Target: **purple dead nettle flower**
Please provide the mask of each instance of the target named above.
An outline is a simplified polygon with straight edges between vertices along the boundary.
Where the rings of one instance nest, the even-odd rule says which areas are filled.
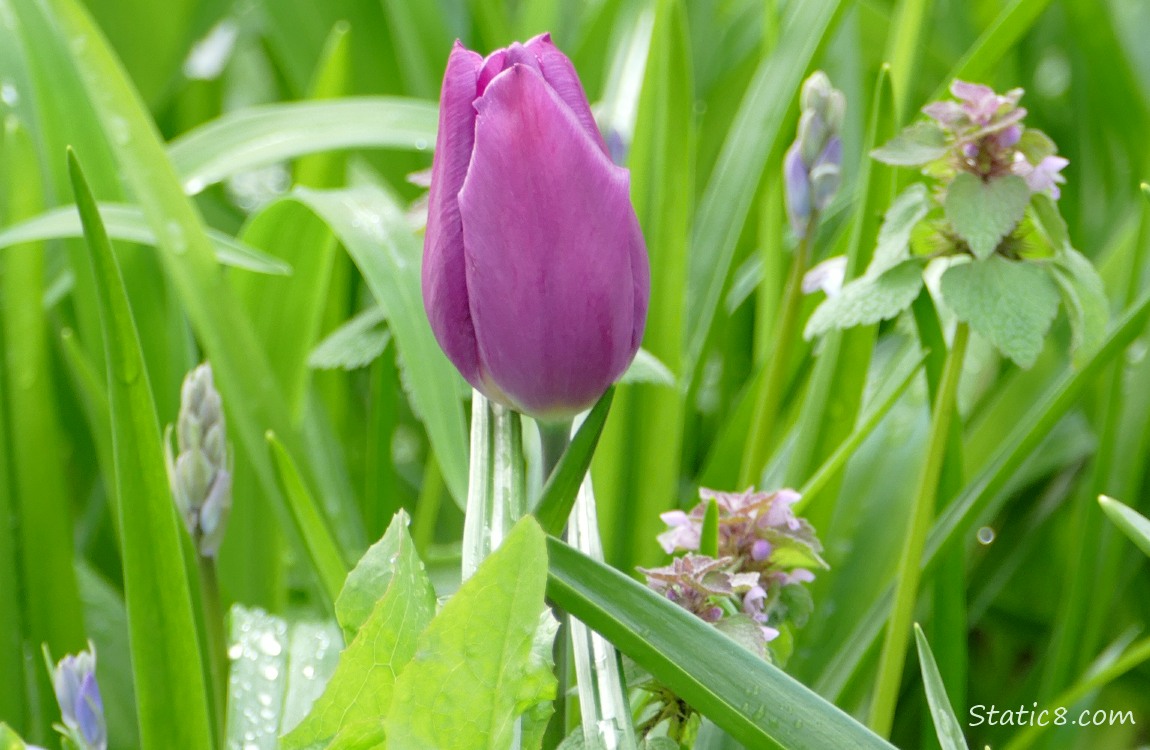
[[[55,666],[48,660],[54,690],[61,713],[62,723],[57,729],[80,750],[106,750],[108,741],[102,699],[96,677],[96,655],[94,647],[89,644],[89,650],[66,656]]]
[[[755,570],[763,574],[788,573],[804,564],[825,567],[825,563],[820,556],[821,546],[809,522],[796,516],[791,507],[800,497],[797,492],[787,489],[770,492],[756,492],[751,488],[741,493],[730,493],[700,488],[701,501],[690,512],[670,511],[660,516],[670,528],[657,539],[666,552],[693,551],[699,549],[703,520],[710,500],[715,499],[719,512],[719,554],[736,560],[742,570]]]
[[[808,233],[813,215],[826,209],[839,188],[841,181],[842,144],[840,134],[845,109],[845,98],[841,92],[834,89],[825,73],[818,71],[809,77],[803,85],[800,102],[801,112],[797,138],[784,156],[785,197],[789,220],[796,235],[803,238]]]
[[[1061,196],[1058,184],[1066,182],[1060,172],[1070,162],[1052,153],[1028,153],[1020,147],[1025,129],[1022,122],[1028,111],[1018,104],[1024,92],[1020,87],[1001,95],[984,85],[955,80],[951,86],[951,93],[958,99],[934,102],[924,107],[923,112],[933,119],[948,139],[958,169],[975,174],[986,180],[1009,174],[1023,176],[1033,193],[1046,193],[1056,199]]]
[[[747,593],[757,587],[758,575],[753,573],[733,573],[728,569],[734,561],[730,558],[716,559],[700,555],[688,554],[673,560],[670,565],[653,569],[638,568],[648,578],[648,586],[707,622],[717,622],[724,616],[725,610],[717,603],[719,599]]]
[[[686,573],[704,577],[719,569],[751,585],[733,591],[738,609],[760,625],[765,641],[778,637],[779,631],[768,624],[785,587],[810,582],[815,578],[809,567],[827,567],[820,555],[821,546],[810,523],[794,514],[792,506],[800,497],[794,490],[785,489],[774,492],[755,492],[753,488],[741,493],[730,493],[701,488],[700,495],[702,501],[689,511],[669,511],[660,516],[669,528],[657,539],[667,553],[688,552],[669,567],[646,572],[650,586],[706,620],[716,622],[725,612],[715,604],[713,590],[709,598],[703,595],[704,588],[696,586],[693,595],[667,587],[668,576],[679,582]],[[694,554],[701,546],[702,529],[707,508],[712,499],[718,507],[718,561]]]
[[[220,394],[215,388],[210,364],[202,364],[186,375],[181,392],[181,403],[176,427],[177,455],[171,456],[170,426],[165,446],[169,477],[177,507],[200,555],[207,557],[215,557],[223,536],[231,506],[232,480],[226,435],[226,427]]]
[[[649,268],[643,237],[629,197],[629,171],[614,164],[572,63],[545,34],[482,57],[457,42],[449,58],[441,92],[439,126],[431,180],[422,274],[425,309],[438,342],[465,379],[488,398],[537,418],[563,418],[589,407],[627,368],[639,346],[645,324],[649,290]]]

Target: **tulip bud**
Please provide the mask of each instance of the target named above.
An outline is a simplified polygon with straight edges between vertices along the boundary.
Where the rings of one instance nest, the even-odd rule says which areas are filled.
[[[644,329],[649,291],[649,269],[643,237],[629,198],[629,171],[613,163],[571,62],[543,35],[481,57],[457,42],[449,58],[441,94],[439,127],[433,165],[422,274],[425,309],[438,342],[465,379],[488,398],[538,418],[563,418],[589,407],[625,370],[639,347]]]
[[[231,477],[226,437],[226,428],[220,395],[214,386],[210,365],[202,364],[185,377],[181,393],[181,404],[176,428],[178,455],[173,459],[170,446],[170,434],[165,446],[167,454],[169,478],[177,507],[201,556],[214,558],[221,542],[231,505]]]
[[[61,733],[80,750],[107,750],[107,733],[102,700],[96,677],[96,656],[94,646],[89,645],[89,650],[66,656],[53,668],[50,656],[48,662],[54,690],[61,713],[62,726],[58,727]]]

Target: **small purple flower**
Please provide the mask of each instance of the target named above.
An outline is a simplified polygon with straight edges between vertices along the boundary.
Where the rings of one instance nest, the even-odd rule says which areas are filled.
[[[444,352],[468,382],[487,397],[537,418],[563,418],[590,407],[626,369],[639,347],[645,325],[649,292],[649,268],[644,240],[629,197],[629,171],[614,164],[571,61],[543,34],[523,44],[515,43],[484,58],[456,43],[449,57],[441,92],[439,125],[430,190],[422,273],[423,302],[433,331]]]
[[[95,673],[96,665],[95,649],[90,645],[88,651],[66,656],[52,670],[52,682],[61,713],[62,725],[61,732],[81,750],[107,750],[107,734],[102,700]]]
[[[1069,163],[1068,159],[1055,155],[1051,155],[1043,158],[1038,165],[1031,165],[1024,157],[1015,161],[1013,171],[1024,178],[1033,193],[1046,193],[1056,200],[1060,197],[1060,189],[1057,185],[1066,183],[1066,178],[1060,173]]]
[[[768,642],[778,637],[780,631],[765,624],[769,620],[769,615],[766,609],[767,591],[757,584],[745,593],[742,602],[743,612],[758,623],[763,633],[764,639]]]
[[[733,561],[727,557],[716,559],[696,554],[690,554],[674,559],[670,565],[658,568],[638,568],[646,576],[648,587],[708,622],[715,622],[722,618],[725,611],[715,603],[716,598],[728,597],[746,592],[757,584],[758,574],[732,573],[727,570]]]

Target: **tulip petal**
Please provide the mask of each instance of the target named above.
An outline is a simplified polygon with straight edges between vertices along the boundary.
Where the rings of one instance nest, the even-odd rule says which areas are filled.
[[[423,299],[432,328],[446,355],[472,385],[480,383],[477,350],[474,329],[471,322],[464,265],[463,230],[459,212],[458,195],[465,179],[474,140],[475,111],[473,105],[482,58],[456,42],[449,59],[443,83],[440,105],[439,123],[429,196],[428,217],[425,239],[422,278]]]
[[[532,68],[516,64],[495,78],[477,103],[474,153],[459,199],[465,242],[468,296],[485,383],[497,386],[516,409],[538,416],[558,416],[587,408],[625,369],[637,348],[645,320],[649,271],[642,235],[629,199],[629,172],[614,165],[551,86]]]
[[[609,153],[606,143],[593,117],[588,100],[579,78],[570,59],[553,44],[549,33],[543,33],[529,40],[524,46],[536,56],[544,79],[555,91],[559,97],[572,111],[583,128],[605,153]]]

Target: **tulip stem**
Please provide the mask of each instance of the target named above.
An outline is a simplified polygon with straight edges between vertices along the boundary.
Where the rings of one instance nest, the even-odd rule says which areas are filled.
[[[468,498],[465,517],[462,569],[464,581],[472,575],[484,558],[499,546],[508,531],[526,513],[526,474],[522,440],[522,425],[519,413],[489,401],[475,390],[473,397]]]
[[[926,456],[911,509],[908,530],[897,569],[895,598],[882,649],[872,702],[869,724],[872,730],[885,737],[889,735],[901,680],[921,574],[921,561],[935,506],[939,481],[945,457],[969,335],[969,327],[964,323],[958,323],[933,405],[931,429],[928,439]]]
[[[787,378],[790,368],[790,354],[798,329],[802,303],[802,283],[808,267],[813,239],[818,222],[818,212],[811,212],[806,233],[801,238],[793,259],[781,302],[782,310],[776,330],[772,331],[774,343],[763,365],[763,373],[757,393],[748,440],[744,452],[738,486],[742,488],[756,484],[765,464],[777,424]]]
[[[199,569],[205,632],[207,641],[206,646],[213,704],[215,710],[217,746],[222,749],[225,745],[225,732],[227,697],[228,663],[224,616],[220,593],[215,558],[196,554]]]

